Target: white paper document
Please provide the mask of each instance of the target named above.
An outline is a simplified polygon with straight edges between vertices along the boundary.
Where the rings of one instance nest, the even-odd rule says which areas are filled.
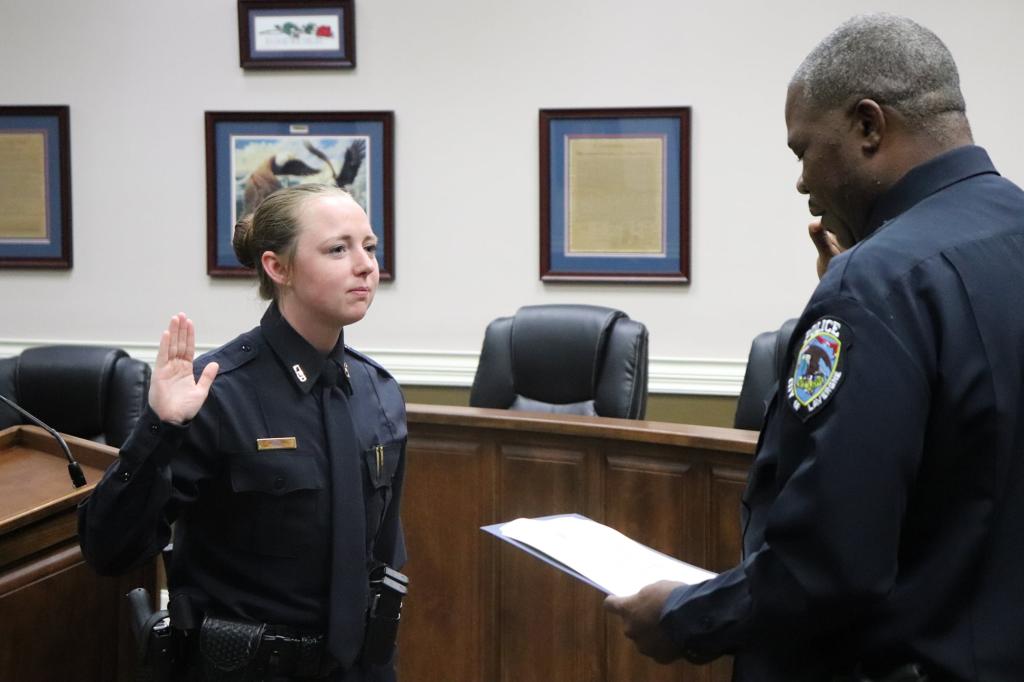
[[[535,550],[534,554],[592,584],[607,593],[619,596],[634,594],[647,585],[662,580],[670,580],[690,584],[703,582],[716,574],[667,556],[629,538],[616,530],[585,517],[573,514],[533,519],[523,518],[483,529],[516,544],[521,543],[527,551]]]

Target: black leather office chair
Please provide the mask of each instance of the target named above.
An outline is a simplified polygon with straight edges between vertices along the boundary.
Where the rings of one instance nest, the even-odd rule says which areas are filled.
[[[147,363],[130,357],[125,351],[117,348],[71,345],[29,347],[18,356],[0,360],[0,393],[60,432],[120,447],[141,415],[146,405],[151,371]],[[0,404],[0,429],[29,422],[5,405]]]
[[[514,316],[498,318],[488,325],[470,397],[470,406],[642,419],[645,413],[647,396],[648,333],[646,327],[619,310],[587,305],[539,305],[520,308]]]
[[[741,390],[734,419],[734,427],[740,429],[759,430],[773,391],[787,370],[789,358],[786,353],[788,346],[798,319],[789,319],[778,330],[765,332],[756,336],[752,342]]]

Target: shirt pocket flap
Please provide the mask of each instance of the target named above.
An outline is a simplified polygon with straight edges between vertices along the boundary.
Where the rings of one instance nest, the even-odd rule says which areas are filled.
[[[396,473],[401,454],[402,443],[399,441],[376,445],[364,451],[363,456],[368,471],[369,479],[374,488],[390,487],[392,480]]]
[[[256,492],[273,495],[283,495],[301,490],[315,490],[324,488],[326,482],[318,471],[312,456],[295,453],[284,454],[260,452],[233,456],[230,465],[231,487],[236,492]]]

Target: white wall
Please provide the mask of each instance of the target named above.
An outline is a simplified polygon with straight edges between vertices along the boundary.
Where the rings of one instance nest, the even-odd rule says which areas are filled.
[[[382,286],[369,318],[347,332],[350,343],[371,352],[406,351],[407,377],[433,356],[458,383],[468,377],[487,322],[526,303],[581,302],[619,307],[650,327],[653,383],[667,389],[675,371],[677,390],[699,392],[699,373],[731,377],[725,392],[732,392],[752,335],[798,313],[815,283],[805,201],[793,190],[799,167],[786,146],[782,111],[786,84],[794,68],[818,40],[853,11],[881,9],[909,15],[939,33],[957,58],[976,138],[1008,177],[1024,182],[1024,136],[1017,121],[1024,104],[1019,72],[1024,60],[1024,2],[981,0],[970,5],[905,0],[867,8],[844,2],[693,2],[685,0],[430,0],[357,0],[357,69],[349,72],[246,72],[238,67],[236,4],[230,0],[82,0],[0,0],[0,104],[70,104],[71,114],[74,268],[69,272],[0,270],[0,345],[9,348],[46,341],[109,342],[135,349],[151,348],[169,315],[181,309],[196,319],[200,344],[211,347],[254,325],[263,307],[249,281],[210,279],[205,272],[204,110],[394,110],[396,117],[396,281]],[[689,105],[692,109],[692,285],[543,285],[538,279],[538,108]]]

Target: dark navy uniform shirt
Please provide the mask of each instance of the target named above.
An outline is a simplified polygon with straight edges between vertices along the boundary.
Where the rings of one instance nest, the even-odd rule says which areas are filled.
[[[372,551],[375,558],[399,568],[406,558],[398,516],[407,436],[404,401],[396,381],[376,363],[344,346],[341,338],[327,359],[306,342],[271,304],[259,326],[195,361],[196,377],[211,360],[220,365],[208,399],[191,423],[181,427],[161,422],[151,410],[145,414],[93,493],[80,507],[79,526],[82,550],[90,565],[102,573],[119,573],[159,552],[170,539],[170,524],[176,521],[173,558],[167,575],[172,597],[187,592],[200,611],[321,631],[326,629],[332,524],[350,524],[366,535],[367,556],[351,559],[365,562]],[[348,401],[358,441],[334,453],[327,453],[318,379],[326,361],[346,366],[352,393]],[[330,457],[360,457],[366,520],[330,519]]]
[[[875,205],[871,237],[834,258],[800,319],[789,349],[790,364],[770,405],[744,499],[744,556],[741,565],[704,584],[676,589],[664,607],[661,621],[688,658],[699,662],[736,651],[735,680],[781,682],[828,681],[834,673],[858,665],[875,672],[914,660],[926,666],[933,681],[1019,682],[1024,679],[1024,383],[1024,192],[997,174],[983,148],[957,148],[910,171]]]

